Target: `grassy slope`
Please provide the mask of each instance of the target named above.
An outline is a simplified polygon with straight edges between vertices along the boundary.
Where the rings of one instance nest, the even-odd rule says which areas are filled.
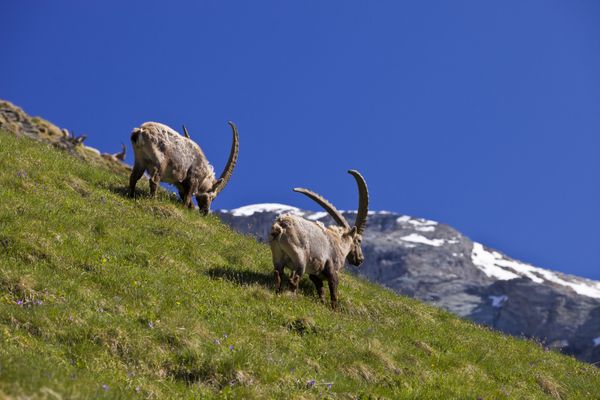
[[[304,279],[302,294],[274,296],[268,248],[229,230],[214,217],[202,218],[196,212],[185,210],[172,198],[129,200],[122,195],[127,178],[67,156],[44,145],[0,133],[0,397],[69,398],[204,398],[209,397],[254,398],[375,397],[395,398],[600,398],[600,370],[553,352],[547,352],[533,342],[509,338],[345,274],[340,285],[341,309],[335,313],[315,300],[311,283]]]

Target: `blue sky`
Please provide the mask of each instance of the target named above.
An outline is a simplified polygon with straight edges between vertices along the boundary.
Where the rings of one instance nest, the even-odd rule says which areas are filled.
[[[600,1],[580,1],[335,1],[138,1],[57,1],[1,2],[0,96],[61,126],[90,135],[87,143],[104,151],[118,152],[121,141],[129,145],[130,129],[148,120],[160,121],[177,129],[184,122],[219,172],[227,159],[231,136],[226,121],[237,122],[241,140],[239,164],[230,183],[213,205],[217,208],[231,208],[258,202],[281,202],[315,210],[315,205],[290,189],[302,185],[322,193],[341,209],[357,208],[356,188],[346,169],[360,169],[370,186],[371,207],[434,219],[452,225],[470,237],[520,259],[545,267],[600,280]]]

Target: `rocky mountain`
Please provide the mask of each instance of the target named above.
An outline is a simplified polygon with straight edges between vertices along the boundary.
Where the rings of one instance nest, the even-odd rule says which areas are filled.
[[[550,348],[555,348],[589,362],[600,362],[600,282],[590,280],[536,267],[513,259],[468,238],[449,226],[428,220],[383,211],[370,213],[363,241],[366,260],[363,265],[350,271],[393,290],[399,294],[410,296],[446,309],[453,313],[512,335],[535,338]],[[281,204],[257,204],[230,210],[221,210],[216,212],[224,222],[241,232],[255,235],[260,241],[265,241],[274,218],[281,213],[292,213],[327,224],[334,223],[326,213],[307,211]],[[347,219],[353,222],[355,212],[343,212]]]

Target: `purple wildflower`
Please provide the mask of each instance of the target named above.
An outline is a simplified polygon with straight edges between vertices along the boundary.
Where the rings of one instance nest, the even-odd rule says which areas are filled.
[[[109,390],[109,386],[107,384],[103,384],[102,387],[102,389],[106,391]]]
[[[148,323],[149,328],[152,328],[150,329],[154,328],[154,323],[151,321],[149,322]]]
[[[311,380],[307,381],[307,386],[310,388],[314,387],[316,383],[316,381],[314,380]]]
[[[17,299],[16,304],[20,306],[23,305],[24,301],[23,303],[23,300],[18,300]]]
[[[328,390],[331,390],[332,388],[333,383],[332,385],[332,383],[328,383],[327,386]]]
[[[233,351],[234,349],[234,345],[230,345],[229,347],[230,351]]]
[[[37,300],[36,303],[37,305],[41,305],[44,303],[40,300]]]

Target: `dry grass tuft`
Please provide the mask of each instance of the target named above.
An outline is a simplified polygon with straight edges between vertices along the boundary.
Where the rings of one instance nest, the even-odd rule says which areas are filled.
[[[562,400],[563,398],[561,394],[561,388],[559,384],[555,382],[550,378],[546,376],[537,374],[536,381],[541,388],[545,393],[553,398],[558,400]]]

